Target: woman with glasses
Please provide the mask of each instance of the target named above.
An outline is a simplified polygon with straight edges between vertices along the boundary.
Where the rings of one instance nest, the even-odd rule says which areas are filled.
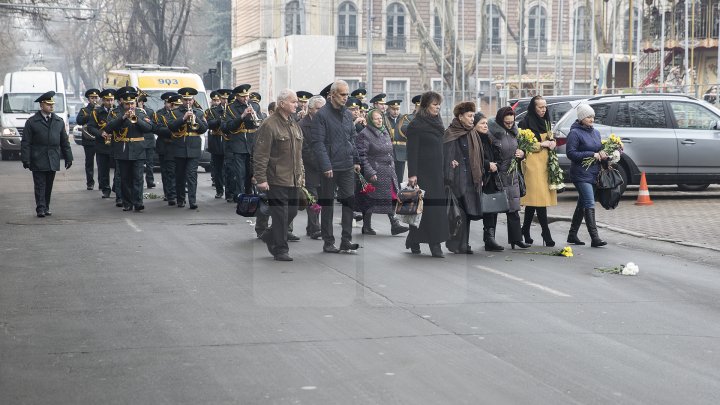
[[[556,245],[551,236],[547,216],[547,207],[557,205],[557,195],[556,190],[550,190],[548,163],[550,150],[555,150],[556,142],[552,138],[551,125],[546,100],[539,96],[531,98],[526,117],[518,124],[518,128],[531,130],[536,138],[535,150],[528,154],[522,164],[524,177],[526,185],[526,195],[522,197],[520,203],[525,207],[525,211],[522,232],[526,243],[532,244],[533,240],[530,235],[531,224],[536,212],[542,231],[541,235],[546,246]]]
[[[496,191],[498,180],[505,191],[509,205],[509,210],[506,214],[508,242],[513,249],[517,246],[524,249],[531,247],[522,241],[520,218],[519,214],[520,206],[519,174],[517,170],[507,173],[513,159],[522,159],[526,156],[523,151],[518,148],[517,135],[518,131],[515,122],[515,114],[511,107],[502,107],[497,113],[494,121],[488,123],[487,118],[483,117],[478,120],[476,126],[480,134],[486,156],[486,171],[491,175],[486,177],[484,188],[484,193],[491,193]],[[485,251],[500,251],[505,250],[495,240],[495,229],[497,221],[497,214],[485,214],[483,218],[484,224]]]
[[[420,243],[428,243],[433,257],[444,258],[441,244],[449,239],[449,226],[447,218],[444,185],[443,137],[445,129],[440,114],[440,108],[442,101],[442,96],[436,92],[428,91],[421,96],[420,108],[414,120],[407,127],[407,146],[408,186],[413,187],[417,185],[425,191],[423,213],[418,227],[411,226],[406,241],[406,247],[414,254],[420,254]]]

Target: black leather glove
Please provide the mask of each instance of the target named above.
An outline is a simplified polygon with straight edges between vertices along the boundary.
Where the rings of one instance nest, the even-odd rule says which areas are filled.
[[[72,161],[66,161],[65,164],[65,168],[66,170],[70,168],[72,165]]]
[[[29,169],[30,168],[30,164],[26,162],[21,163],[23,164],[23,168],[25,169]]]

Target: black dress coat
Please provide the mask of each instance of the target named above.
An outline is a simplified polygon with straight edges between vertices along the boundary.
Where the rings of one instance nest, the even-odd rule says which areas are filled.
[[[369,183],[372,176],[377,176],[377,180],[372,183],[376,190],[366,195],[362,194],[357,195],[360,205],[368,208],[367,212],[387,214],[393,213],[393,205],[392,190],[398,191],[399,187],[394,164],[393,146],[389,133],[385,131],[381,131],[369,125],[357,135],[356,144],[364,177]]]
[[[443,138],[445,129],[440,117],[431,117],[419,114],[408,126],[406,134],[407,138],[407,151],[408,177],[416,176],[419,187],[425,191],[424,208],[419,227],[411,227],[407,239],[407,243],[441,243],[449,240],[449,227],[446,210],[446,197],[444,187],[444,179]]]
[[[494,156],[492,161],[498,164],[498,173],[504,189],[508,198],[510,212],[515,212],[520,210],[520,194],[518,180],[518,176],[520,168],[520,164],[518,164],[518,170],[509,175],[507,172],[513,159],[518,146],[517,137],[518,131],[515,125],[511,130],[507,130],[494,122],[489,122],[489,129],[490,132],[489,137],[481,135],[481,138],[492,140]]]
[[[112,110],[106,110],[104,106],[100,106],[92,111],[92,115],[87,125],[87,131],[95,137],[95,149],[96,153],[106,155],[112,155],[112,148],[111,144],[105,144],[106,140],[102,135],[103,131],[110,133],[104,130],[108,121],[108,116]]]
[[[223,134],[221,128],[222,118],[224,113],[224,109],[222,105],[218,105],[207,109],[205,112],[205,116],[209,130],[207,139],[208,141],[208,152],[215,155],[224,155]]]
[[[108,117],[108,122],[105,128],[105,131],[113,134],[113,140],[112,145],[114,158],[117,160],[142,160],[146,159],[145,143],[145,133],[152,131],[152,124],[144,119],[147,117],[142,109],[136,109],[137,122],[133,124],[128,118],[124,118],[125,111],[121,108],[117,108],[112,111]]]
[[[21,143],[21,159],[24,164],[28,164],[31,171],[60,171],[60,158],[64,159],[66,163],[72,162],[73,157],[66,130],[64,120],[52,112],[48,123],[39,110],[25,122]]]

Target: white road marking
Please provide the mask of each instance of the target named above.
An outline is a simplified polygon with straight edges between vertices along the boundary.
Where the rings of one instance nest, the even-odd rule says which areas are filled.
[[[476,267],[480,269],[500,276],[514,281],[517,281],[526,285],[532,287],[559,297],[571,297],[571,295],[567,294],[543,285],[529,281],[524,279],[507,273],[484,266],[476,265]]]
[[[131,219],[127,218],[125,218],[126,223],[136,232],[142,232],[142,231]]]

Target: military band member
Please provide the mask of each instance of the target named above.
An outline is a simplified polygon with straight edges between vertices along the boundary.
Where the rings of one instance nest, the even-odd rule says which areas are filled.
[[[361,103],[357,98],[349,97],[345,105],[352,115],[353,121],[354,126],[357,133],[361,132],[367,125],[366,120],[362,113],[360,111]]]
[[[87,125],[87,131],[95,138],[95,144],[96,160],[98,172],[97,176],[99,188],[102,193],[102,198],[109,198],[111,193],[110,180],[110,168],[112,152],[112,138],[110,134],[105,131],[108,120],[108,116],[115,106],[115,90],[111,89],[105,89],[99,93],[102,104],[93,110],[89,121]]]
[[[172,133],[176,167],[176,177],[177,207],[185,207],[185,192],[187,186],[187,196],[190,209],[197,209],[196,195],[197,189],[197,169],[202,150],[202,141],[201,136],[207,131],[208,127],[202,110],[194,107],[195,101],[194,96],[198,94],[197,89],[187,87],[177,90],[183,99],[183,106],[172,112],[173,120],[168,123],[168,127]]]
[[[91,119],[93,110],[99,105],[100,96],[100,90],[92,88],[85,91],[85,96],[89,103],[79,111],[76,118],[76,123],[82,126],[82,144],[85,154],[85,169],[87,190],[92,190],[94,187],[94,177],[95,155],[96,151],[95,146],[95,137],[87,131],[87,126]]]
[[[331,89],[332,83],[328,85],[320,91],[319,95],[325,98],[327,103],[328,102],[331,100],[329,98]]]
[[[395,170],[399,184],[403,181],[405,167],[405,163],[407,159],[406,142],[407,140],[403,134],[398,129],[401,119],[400,110],[401,100],[392,100],[387,102],[387,107],[386,122],[389,124],[387,128],[392,141],[395,165]]]
[[[152,126],[144,110],[137,108],[137,92],[128,91],[122,94],[123,108],[114,110],[111,114],[106,127],[113,135],[113,150],[115,159],[119,162],[120,174],[120,182],[122,194],[123,211],[129,211],[133,209],[137,212],[144,210],[143,197],[143,179],[145,158],[146,154],[145,147],[145,133],[152,131]]]
[[[259,106],[262,98],[259,92],[251,92],[249,96],[249,101],[250,101],[249,105],[257,106],[260,110],[259,118],[262,120],[266,119],[267,117],[275,111],[275,107],[276,103],[272,102],[268,104],[268,113],[263,112]]]
[[[360,110],[361,115],[366,117],[369,111],[369,105],[366,103],[361,103]]]
[[[176,171],[175,156],[172,134],[168,127],[168,122],[172,120],[172,111],[178,108],[182,103],[182,99],[179,94],[172,92],[166,92],[161,97],[164,101],[164,107],[158,110],[153,117],[154,131],[158,136],[156,147],[159,155],[164,196],[164,200],[167,201],[169,206],[175,206],[177,195],[175,169]]]
[[[154,159],[156,144],[155,132],[149,132],[144,135],[146,139],[145,144],[146,155],[144,171],[146,184],[148,189],[155,188],[153,168],[154,170]],[[154,115],[154,110],[145,106],[147,99],[147,94],[144,93],[140,93],[137,102],[137,108],[145,110],[148,120],[151,120]]]
[[[250,193],[251,189],[252,167],[252,155],[254,146],[255,134],[260,114],[259,107],[250,106],[248,98],[251,85],[243,84],[233,89],[234,101],[228,108],[221,126],[224,133],[228,138],[224,144],[225,159],[230,169],[231,177],[227,179],[226,190],[226,201],[231,203],[239,193]]]
[[[420,107],[420,103],[421,95],[416,95],[411,100],[414,105],[414,111],[409,114],[405,114],[401,116],[398,123],[395,127],[395,138],[398,138],[406,142],[407,138],[407,127],[414,118]],[[396,160],[395,164],[398,177],[398,182],[402,183],[404,179],[405,161],[400,161],[398,158],[396,153]],[[405,153],[400,153],[401,159],[404,155],[406,161],[406,146],[404,146]],[[402,164],[402,170],[400,168]]]
[[[355,98],[359,100],[359,101],[361,105],[364,101],[367,95],[367,90],[363,88],[359,88],[351,92],[350,96]]]
[[[119,160],[115,159],[115,145],[113,145],[113,156],[115,164],[113,183],[113,188],[116,198],[116,207],[124,207],[122,192],[121,175],[120,164]],[[124,95],[129,92],[137,94],[137,90],[131,86],[126,86],[118,89],[115,95],[117,106],[112,112],[116,115],[121,116],[125,114]],[[115,140],[113,135],[113,137],[113,143]]]
[[[48,91],[34,101],[40,103],[40,110],[26,121],[23,131],[21,143],[21,158],[23,167],[32,171],[36,206],[36,213],[39,218],[51,215],[50,206],[51,195],[56,171],[60,171],[60,156],[65,160],[65,170],[69,169],[72,164],[73,157],[64,120],[54,113],[54,91]]]
[[[374,109],[378,109],[384,114],[385,114],[387,107],[385,99],[387,94],[381,93],[375,96],[370,100],[370,104],[372,104],[372,108]]]
[[[229,90],[220,89],[216,91],[212,91],[210,95],[211,101],[211,107],[205,111],[205,117],[208,124],[209,131],[208,138],[208,150],[211,155],[211,174],[216,192],[215,198],[219,199],[224,197],[224,181],[223,177],[224,157],[223,134],[221,128],[222,119],[225,112],[225,106],[223,100],[226,100],[229,95]],[[220,94],[224,92],[225,96],[224,99]]]
[[[297,91],[296,94],[298,98],[298,106],[296,111],[293,117],[298,121],[302,120],[307,114],[309,100],[313,97],[312,93],[305,91]]]

